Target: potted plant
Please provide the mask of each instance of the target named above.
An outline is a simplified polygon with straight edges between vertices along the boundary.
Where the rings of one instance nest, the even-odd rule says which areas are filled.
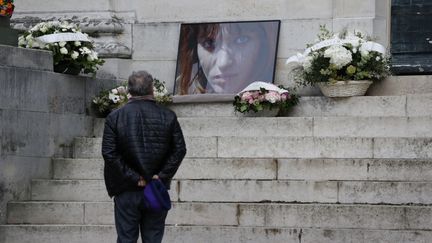
[[[105,117],[112,111],[126,104],[131,96],[128,92],[127,87],[127,82],[123,82],[122,84],[118,86],[108,90],[102,90],[97,96],[93,98],[92,103],[98,117]],[[164,82],[154,78],[153,83],[153,90],[155,101],[160,104],[168,104],[172,102],[172,97],[167,90]]]
[[[20,47],[48,50],[52,51],[54,62],[54,72],[78,75],[80,72],[87,73],[91,73],[95,74],[98,67],[104,63],[104,60],[100,59],[94,49],[93,43],[88,37],[88,35],[82,32],[76,24],[66,22],[53,21],[49,22],[42,22],[34,26],[30,30],[19,37],[18,42]]]
[[[382,80],[390,74],[389,58],[384,47],[377,43],[372,41],[371,38],[358,31],[354,31],[350,32],[346,30],[340,33],[334,34],[325,28],[325,26],[320,26],[320,32],[316,43],[308,45],[303,54],[298,54],[288,59],[287,63],[295,63],[300,68],[294,69],[299,72],[297,76],[301,84],[306,85],[317,85],[325,96],[332,97],[347,97],[351,96],[364,95],[369,86],[372,82]]]
[[[298,103],[298,98],[293,91],[288,90],[281,86],[277,86],[269,83],[257,81],[252,83],[234,97],[233,105],[236,112],[240,112],[247,116],[276,116],[280,110],[286,110]]]

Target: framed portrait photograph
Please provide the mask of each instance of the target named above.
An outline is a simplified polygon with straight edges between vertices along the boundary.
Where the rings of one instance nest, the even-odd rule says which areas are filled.
[[[174,95],[232,94],[236,94],[254,81],[261,81],[272,83],[274,78],[280,23],[279,19],[269,21],[253,21],[233,22],[201,23],[181,24],[175,81]]]

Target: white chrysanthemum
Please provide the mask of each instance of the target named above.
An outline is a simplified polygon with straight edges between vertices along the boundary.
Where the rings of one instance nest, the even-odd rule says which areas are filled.
[[[61,48],[60,49],[60,53],[63,54],[68,54],[68,50],[64,47],[63,47]]]
[[[74,45],[78,47],[81,46],[81,42],[80,41],[76,41],[75,40]]]
[[[64,41],[60,41],[59,44],[60,47],[64,47],[66,44],[66,42]]]
[[[112,92],[115,96],[116,95],[118,94],[118,90],[115,88],[111,90],[111,94]]]
[[[339,69],[348,64],[352,61],[352,57],[351,52],[342,46],[340,45],[335,45],[328,48],[328,49],[324,51],[324,57],[330,58],[330,63],[334,65]]]
[[[74,60],[78,58],[79,54],[78,52],[74,51],[73,51],[71,55],[71,58]]]

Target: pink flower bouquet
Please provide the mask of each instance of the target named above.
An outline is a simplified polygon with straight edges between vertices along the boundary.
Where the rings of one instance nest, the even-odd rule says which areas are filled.
[[[294,105],[298,103],[298,97],[291,91],[280,86],[280,87],[264,82],[260,82],[258,81],[251,84],[242,91],[235,96],[233,105],[234,105],[235,110],[242,113],[246,113],[251,111],[258,112],[266,109],[270,110],[275,109],[279,109],[284,110],[288,109]]]

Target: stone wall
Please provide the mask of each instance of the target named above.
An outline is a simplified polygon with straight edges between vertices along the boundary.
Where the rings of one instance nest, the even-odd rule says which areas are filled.
[[[35,178],[44,179],[51,177],[51,157],[70,157],[72,152],[71,148],[73,140],[76,136],[91,136],[93,126],[93,118],[88,117],[90,100],[97,91],[105,84],[111,86],[114,80],[96,80],[88,77],[65,75],[52,72],[53,66],[51,52],[0,46],[0,102],[0,224],[4,223],[5,217],[5,206],[8,201],[15,200],[25,200],[30,199],[29,191],[30,180]]]
[[[70,19],[80,23],[83,29],[94,37],[99,51],[107,61],[99,75],[103,77],[110,77],[127,78],[133,70],[143,69],[153,73],[155,77],[167,82],[167,86],[172,90],[175,73],[180,23],[192,22],[263,20],[276,19],[281,20],[281,25],[275,82],[285,84],[289,83],[288,71],[285,62],[288,57],[302,50],[306,44],[314,41],[320,24],[324,24],[333,31],[339,31],[345,27],[360,29],[367,33],[378,37],[378,41],[386,45],[389,41],[389,24],[390,0],[270,0],[266,1],[250,0],[219,0],[217,5],[211,0],[130,0],[126,1],[116,0],[97,0],[88,5],[88,1],[70,1],[64,0],[50,1],[16,0],[16,13],[12,20],[15,28],[24,29],[42,20],[59,19]]]

